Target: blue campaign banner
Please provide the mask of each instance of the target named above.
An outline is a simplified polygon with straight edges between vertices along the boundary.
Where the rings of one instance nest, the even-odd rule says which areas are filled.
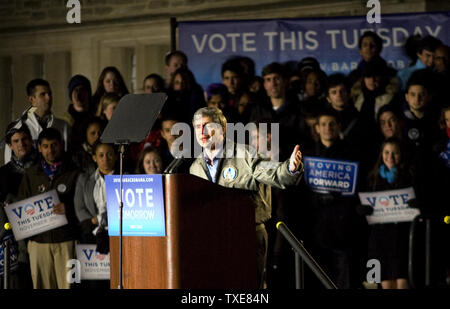
[[[123,217],[122,236],[166,236],[165,225],[165,219],[162,175],[157,174],[153,175],[123,175],[122,183]],[[110,236],[119,236],[120,232],[120,175],[106,175],[105,180],[107,205],[108,225],[108,232]]]
[[[410,60],[405,53],[404,46],[406,39],[410,36],[415,34],[435,36],[446,44],[450,44],[450,12],[398,14],[381,14],[381,23],[368,23],[365,16],[296,19],[258,20],[204,21],[179,23],[179,49],[186,53],[188,57],[188,65],[195,75],[198,82],[205,88],[208,84],[221,81],[221,65],[229,57],[238,55],[250,57],[255,61],[256,74],[261,75],[262,68],[266,65],[275,61],[279,62],[298,61],[305,57],[315,57],[321,64],[323,70],[328,74],[339,72],[346,74],[356,68],[361,58],[358,47],[358,41],[361,34],[370,29],[375,32],[383,39],[383,50],[381,55],[393,68],[400,69],[408,66]]]
[[[327,193],[331,191],[335,192],[339,192],[343,195],[351,196],[355,194],[358,180],[359,162],[354,162],[350,161],[329,159],[305,156],[303,159],[305,172],[304,172],[306,184],[314,191],[317,192]]]

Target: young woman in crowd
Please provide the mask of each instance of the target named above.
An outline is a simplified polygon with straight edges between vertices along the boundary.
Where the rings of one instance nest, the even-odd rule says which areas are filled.
[[[80,241],[84,244],[96,244],[96,252],[103,254],[109,254],[109,238],[107,228],[107,217],[105,184],[104,175],[113,175],[116,168],[117,155],[113,144],[105,144],[98,141],[93,145],[93,159],[98,167],[94,171],[86,172],[79,175],[76,186],[74,200],[75,212],[80,224],[81,236]],[[100,288],[109,289],[109,280],[95,280],[82,283],[87,288]]]
[[[74,200],[76,214],[81,226],[81,241],[84,243],[97,243],[97,252],[104,254],[109,253],[109,243],[107,229],[107,214],[106,210],[105,175],[112,175],[116,169],[117,155],[116,150],[112,144],[107,144],[97,141],[93,147],[93,159],[98,167],[95,171],[81,174],[78,178],[76,188]]]
[[[111,119],[115,109],[117,106],[120,100],[120,96],[114,93],[107,93],[102,96],[102,97],[98,106],[97,113],[95,114],[103,120],[107,122]]]
[[[174,73],[169,88],[168,95],[168,99],[163,110],[163,114],[167,111],[176,111],[185,122],[189,123],[193,115],[197,109],[206,105],[203,91],[201,87],[197,82],[193,74],[189,69],[183,68],[179,68]]]
[[[164,92],[165,90],[165,83],[163,78],[159,75],[155,73],[152,73],[145,77],[143,84],[143,88],[144,92],[148,94],[153,93]]]
[[[409,288],[408,277],[408,253],[410,222],[400,222],[398,223],[392,223],[374,224],[370,226],[368,246],[368,258],[380,260],[381,270],[381,287],[384,289],[405,289]],[[362,185],[360,192],[372,192],[401,189],[416,186],[415,174],[412,168],[404,160],[400,141],[394,137],[386,139],[381,146],[377,162],[369,175],[366,183]],[[373,213],[373,207],[362,205],[359,208],[359,214],[369,215]]]
[[[96,165],[93,159],[93,147],[100,137],[105,127],[105,121],[98,117],[93,117],[84,122],[84,127],[82,139],[82,143],[79,149],[76,150],[73,155],[73,159],[82,172],[90,172],[96,170]]]
[[[106,93],[113,93],[117,94],[120,98],[129,93],[128,89],[121,74],[117,68],[113,66],[108,66],[103,69],[99,77],[96,90],[93,96],[94,110],[97,110],[98,105],[102,97]]]
[[[137,163],[136,173],[141,174],[160,174],[163,172],[164,168],[162,157],[159,150],[157,148],[150,146],[146,146],[142,151],[139,157],[138,164]]]

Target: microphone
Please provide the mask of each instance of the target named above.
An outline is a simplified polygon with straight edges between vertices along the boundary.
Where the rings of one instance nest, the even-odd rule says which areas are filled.
[[[6,222],[3,227],[3,228],[0,232],[0,240],[1,240],[7,235],[11,233],[12,229],[12,225],[8,222]]]
[[[164,174],[170,174],[175,172],[186,159],[183,157],[179,158],[176,158],[173,160],[172,161],[166,169],[165,168]]]

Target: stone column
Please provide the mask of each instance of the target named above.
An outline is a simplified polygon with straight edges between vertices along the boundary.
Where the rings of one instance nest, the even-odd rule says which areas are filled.
[[[70,100],[68,96],[68,84],[71,77],[71,59],[70,52],[54,52],[44,54],[44,77],[50,84],[53,96],[53,102],[52,111],[56,116],[61,118],[62,116],[67,110]]]

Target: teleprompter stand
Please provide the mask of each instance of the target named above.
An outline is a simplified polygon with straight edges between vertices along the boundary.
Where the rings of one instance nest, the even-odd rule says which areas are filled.
[[[146,138],[155,122],[167,98],[166,94],[162,93],[156,93],[152,94],[129,94],[122,97],[117,106],[111,119],[105,129],[100,139],[104,143],[113,143],[119,146],[120,162],[120,210],[119,219],[120,223],[119,240],[119,260],[118,289],[123,289],[122,278],[122,248],[123,206],[122,180],[123,172],[123,156],[125,151],[125,147],[131,143],[136,142],[140,142]]]

